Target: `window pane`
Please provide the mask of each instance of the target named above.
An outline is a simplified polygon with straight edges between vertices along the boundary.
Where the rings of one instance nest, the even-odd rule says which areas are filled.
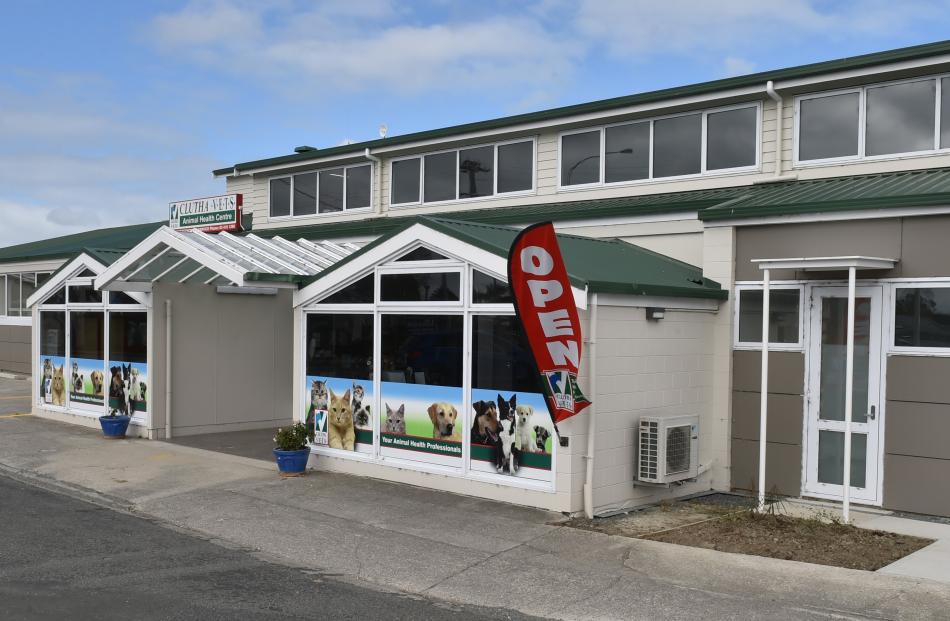
[[[367,380],[371,380],[373,369],[373,316],[361,314],[307,314],[306,371],[308,376],[316,376]]]
[[[381,315],[382,326],[381,363],[382,381],[387,382],[462,387],[462,317],[457,315]],[[430,423],[428,432],[430,437],[432,428]]]
[[[353,304],[374,302],[374,275],[370,274],[345,287],[339,291],[320,301],[320,303],[331,304],[342,304],[346,303]]]
[[[843,481],[844,439],[844,433],[835,431],[819,430],[818,481],[822,483],[841,485]],[[853,433],[851,437],[851,463],[850,478],[851,487],[865,488],[867,457],[867,434]]]
[[[583,133],[561,136],[561,185],[566,186],[591,183],[596,183],[600,181],[600,131],[593,131]]]
[[[531,351],[521,325],[516,316],[491,316],[477,315],[472,317],[473,325],[473,336],[472,387],[479,389],[544,393]]]
[[[70,304],[85,303],[102,303],[102,292],[94,289],[93,285],[73,285],[68,287],[68,301]]]
[[[45,304],[66,304],[66,287],[61,287],[52,294],[42,303]]]
[[[943,78],[941,86],[941,105],[940,146],[942,148],[950,147],[950,78]]]
[[[874,155],[929,150],[934,148],[934,137],[936,82],[932,80],[921,81],[867,89],[866,155]]]
[[[654,178],[700,173],[701,166],[702,115],[697,114],[654,121]]]
[[[119,361],[124,362],[147,363],[147,314],[143,312],[109,312],[109,351],[110,365]]]
[[[381,276],[381,301],[460,301],[460,274],[456,272],[405,274],[385,274]]]
[[[346,169],[346,209],[354,209],[371,207],[371,166],[360,166]]]
[[[330,213],[343,211],[344,172],[342,168],[319,171],[319,213]]]
[[[293,215],[311,215],[317,213],[317,173],[307,173],[295,175],[293,179]]]
[[[107,376],[108,405],[110,413],[126,413],[130,415],[147,411],[150,383],[148,374],[147,355],[147,314],[143,312],[110,312],[109,317],[109,372]]]
[[[452,200],[456,199],[456,166],[457,152],[451,152],[425,156],[424,177],[424,202],[430,202]]]
[[[59,406],[65,406],[65,395],[68,390],[67,383],[69,372],[65,365],[66,345],[66,311],[40,312],[39,343],[41,377],[40,392],[44,402]]]
[[[897,288],[896,292],[895,345],[913,347],[950,347],[950,288]]]
[[[6,281],[7,316],[21,316],[20,282],[20,274],[7,274]]]
[[[498,172],[497,187],[498,193],[502,193],[522,191],[527,191],[533,189],[533,172],[534,168],[533,155],[533,141],[515,143],[498,146]]]
[[[109,293],[109,302],[112,304],[139,304],[137,301],[125,293],[123,292],[116,292],[114,291]]]
[[[420,198],[420,158],[401,160],[392,162],[391,172],[392,176],[392,185],[391,202],[395,204],[419,202]]]
[[[36,276],[37,276],[37,287],[42,286],[51,276],[53,272],[38,272]]]
[[[605,179],[606,183],[649,178],[649,151],[650,129],[649,122],[639,123],[605,128]]]
[[[7,315],[6,298],[6,279],[5,275],[0,275],[0,316]]]
[[[757,133],[756,132],[757,110],[753,107],[714,113],[707,115],[707,155],[706,166],[707,170],[714,170],[750,166],[755,166]]]
[[[493,277],[483,273],[477,270],[473,270],[473,282],[472,286],[474,303],[513,303],[513,297],[509,285]]]
[[[797,343],[799,339],[799,290],[770,290],[770,308],[769,343]],[[746,343],[752,342],[760,343],[762,338],[762,314],[763,292],[759,290],[741,290],[739,304],[740,311],[739,324],[739,341]]]
[[[441,260],[445,260],[446,257],[431,250],[425,247],[419,247],[404,255],[395,260],[398,261],[418,261]]]
[[[469,149],[463,149],[459,151],[459,170],[458,174],[459,198],[468,198],[493,195],[494,175],[494,147],[488,146]]]
[[[105,384],[104,377],[104,313],[100,311],[70,312],[70,347],[69,354],[70,366],[67,379],[71,405],[84,405],[99,406],[103,405]]]
[[[30,313],[27,304],[28,299],[37,291],[37,275],[34,273],[21,273],[21,299],[22,315],[27,317]]]
[[[270,216],[275,217],[291,215],[290,196],[291,178],[270,179]]]
[[[858,150],[859,93],[847,93],[838,95],[801,100],[800,105],[799,160],[809,160],[850,156],[857,156]]]

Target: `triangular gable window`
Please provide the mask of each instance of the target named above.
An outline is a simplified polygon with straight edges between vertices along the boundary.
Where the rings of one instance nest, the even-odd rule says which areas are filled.
[[[66,290],[65,286],[61,286],[42,303],[45,304],[66,304]]]
[[[374,275],[371,273],[347,286],[319,302],[322,304],[370,304],[374,303],[375,283]]]
[[[425,247],[419,247],[395,260],[398,261],[421,261],[446,260],[446,257]]]
[[[508,304],[513,303],[513,299],[511,290],[508,284],[477,270],[473,270],[472,295],[473,304]]]
[[[93,271],[87,268],[80,273],[75,276],[76,277],[95,277],[96,275]]]

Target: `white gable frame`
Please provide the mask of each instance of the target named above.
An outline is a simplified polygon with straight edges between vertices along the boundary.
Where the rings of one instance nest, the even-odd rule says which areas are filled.
[[[420,223],[416,223],[386,240],[356,256],[342,267],[331,271],[294,293],[294,308],[305,306],[351,282],[354,278],[413,249],[421,244],[449,257],[472,264],[480,270],[507,283],[507,258],[483,249]],[[572,285],[572,294],[579,309],[587,309],[587,290]]]
[[[27,300],[27,308],[44,302],[61,287],[78,274],[87,269],[99,276],[106,268],[104,264],[86,253],[82,253],[66,264],[34,293]],[[127,294],[141,304],[146,304],[144,293],[130,292]]]

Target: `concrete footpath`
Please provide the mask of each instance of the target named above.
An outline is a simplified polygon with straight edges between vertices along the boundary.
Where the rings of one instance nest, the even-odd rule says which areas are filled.
[[[544,617],[571,619],[679,619],[702,618],[817,619],[946,619],[950,603],[950,585],[924,579],[849,570],[739,555],[605,535],[558,526],[561,515],[363,478],[315,472],[298,479],[280,479],[271,463],[160,442],[141,440],[106,441],[94,431],[9,413],[0,415],[0,473],[180,527],[289,565],[421,596],[467,604],[496,606]]]

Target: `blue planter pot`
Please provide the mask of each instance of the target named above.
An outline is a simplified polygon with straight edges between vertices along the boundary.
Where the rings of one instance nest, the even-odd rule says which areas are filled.
[[[288,450],[273,449],[273,453],[276,459],[279,470],[282,476],[301,476],[305,472],[310,452],[309,448],[305,448],[300,450]]]
[[[109,439],[120,439],[125,437],[131,418],[130,416],[122,415],[104,416],[99,417],[100,424],[105,437]]]

